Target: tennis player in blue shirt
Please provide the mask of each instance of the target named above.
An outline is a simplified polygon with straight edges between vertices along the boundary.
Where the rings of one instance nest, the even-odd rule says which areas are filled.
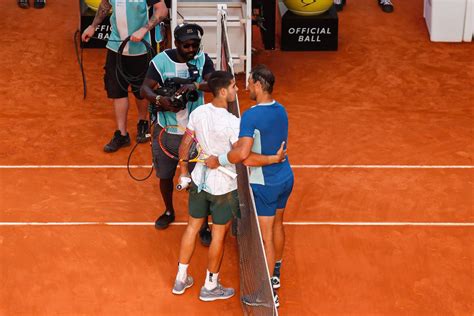
[[[283,215],[289,197],[293,187],[294,177],[288,159],[272,164],[260,166],[247,159],[252,152],[264,155],[271,155],[276,154],[282,144],[287,144],[288,134],[288,118],[285,108],[273,99],[272,94],[275,78],[272,72],[264,65],[260,65],[253,69],[249,78],[249,90],[251,99],[258,103],[245,112],[241,118],[239,140],[231,151],[218,157],[213,156],[206,160],[206,165],[211,168],[215,168],[221,165],[233,164],[241,162],[250,167],[250,176],[249,180],[253,193],[264,245],[269,271],[273,271],[272,280],[273,289],[280,288],[280,270],[285,238],[283,226]],[[279,304],[277,295],[275,305]]]

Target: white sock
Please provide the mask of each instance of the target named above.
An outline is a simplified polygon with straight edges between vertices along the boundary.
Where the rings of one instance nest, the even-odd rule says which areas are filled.
[[[217,286],[218,276],[219,273],[211,273],[208,269],[206,273],[205,285],[204,285],[207,290],[211,290],[215,288]]]
[[[187,269],[189,265],[190,264],[186,264],[178,263],[178,272],[176,278],[178,280],[182,282],[183,282],[186,280],[187,274]]]

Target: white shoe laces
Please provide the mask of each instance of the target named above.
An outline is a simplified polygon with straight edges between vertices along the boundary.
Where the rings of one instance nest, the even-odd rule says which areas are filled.
[[[383,5],[392,5],[391,0],[380,0],[380,4]]]

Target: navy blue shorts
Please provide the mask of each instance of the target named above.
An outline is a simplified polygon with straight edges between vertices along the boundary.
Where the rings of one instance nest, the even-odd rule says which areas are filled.
[[[281,209],[285,208],[289,197],[292,191],[293,186],[294,182],[294,178],[292,177],[285,182],[277,185],[268,185],[250,184],[253,192],[256,208],[257,216],[275,216],[277,209]]]

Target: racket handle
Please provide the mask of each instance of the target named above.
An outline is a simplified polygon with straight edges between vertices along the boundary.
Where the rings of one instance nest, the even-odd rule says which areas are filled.
[[[176,185],[176,189],[179,191],[180,191],[187,188],[191,182],[191,178],[187,177],[180,177],[180,182]]]
[[[237,174],[221,166],[220,167],[219,165],[218,170],[224,173],[233,179],[235,179],[237,176]]]

